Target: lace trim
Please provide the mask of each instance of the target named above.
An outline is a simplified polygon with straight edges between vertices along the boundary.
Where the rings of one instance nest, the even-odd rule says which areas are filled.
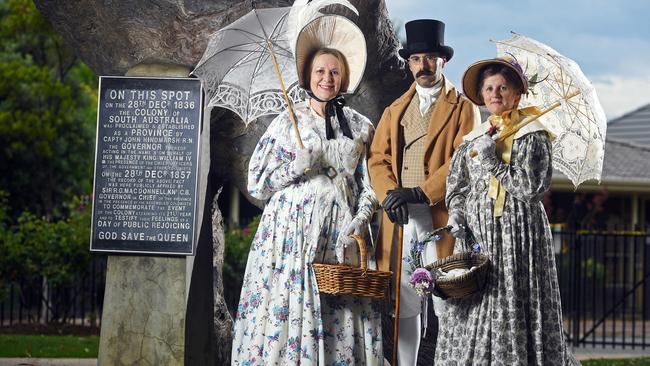
[[[246,125],[263,115],[274,114],[278,114],[286,109],[286,103],[282,91],[275,89],[266,90],[254,93],[248,99],[244,89],[236,85],[228,83],[223,83],[219,85],[212,103],[213,106],[225,108],[231,110],[239,115],[244,121]],[[298,103],[306,98],[306,93],[299,87],[297,81],[289,86],[288,95],[293,104]]]

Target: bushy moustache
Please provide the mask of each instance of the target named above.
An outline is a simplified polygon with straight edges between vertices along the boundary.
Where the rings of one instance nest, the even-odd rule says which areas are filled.
[[[416,78],[422,76],[432,76],[434,75],[432,71],[428,70],[421,70],[416,73]]]

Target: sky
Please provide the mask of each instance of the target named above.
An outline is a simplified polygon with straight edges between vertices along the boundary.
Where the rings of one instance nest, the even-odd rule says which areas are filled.
[[[650,0],[516,0],[385,0],[390,19],[399,26],[400,38],[405,38],[404,23],[410,20],[428,18],[441,20],[446,24],[445,35],[445,44],[454,48],[454,55],[443,71],[456,86],[460,86],[460,79],[467,66],[478,60],[494,57],[496,53],[495,44],[489,41],[510,39],[511,31],[536,39],[575,61],[595,87],[601,103],[609,121],[650,103],[650,8]]]

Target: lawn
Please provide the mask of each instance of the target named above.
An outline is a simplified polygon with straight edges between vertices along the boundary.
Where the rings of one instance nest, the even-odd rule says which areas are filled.
[[[96,358],[98,353],[99,341],[99,336],[47,335],[28,335],[0,334],[0,357],[19,357],[52,358]]]

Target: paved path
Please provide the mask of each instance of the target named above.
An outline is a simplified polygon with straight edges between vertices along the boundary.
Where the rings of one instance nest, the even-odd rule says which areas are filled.
[[[615,348],[608,346],[597,346],[594,348],[590,346],[585,346],[583,347],[579,347],[573,348],[573,352],[578,360],[599,359],[604,359],[602,358],[610,359],[633,358],[646,357],[650,357],[650,346],[644,350],[640,347],[633,349],[627,347],[624,349],[619,346]]]

